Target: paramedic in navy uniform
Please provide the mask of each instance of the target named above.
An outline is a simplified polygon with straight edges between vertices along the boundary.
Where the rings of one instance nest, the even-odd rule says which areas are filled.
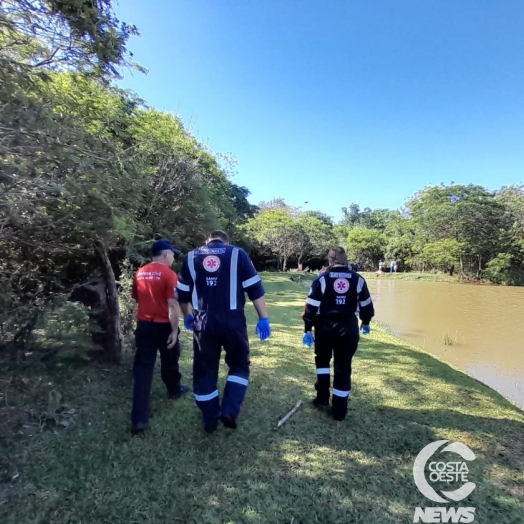
[[[318,393],[313,403],[320,407],[329,407],[330,387],[330,360],[334,356],[334,375],[332,397],[332,415],[335,420],[344,420],[347,412],[348,397],[351,393],[351,363],[358,346],[359,338],[358,315],[362,322],[362,333],[366,335],[370,333],[369,323],[374,315],[374,307],[365,280],[357,273],[349,270],[347,264],[347,256],[342,246],[330,250],[328,254],[329,267],[314,280],[307,298],[303,318],[305,325],[303,343],[310,348],[315,342],[315,358],[317,377],[315,388]],[[311,332],[314,326],[314,336]]]
[[[212,231],[205,245],[190,252],[184,261],[177,286],[177,297],[184,316],[184,326],[193,332],[194,361],[193,366],[193,381],[196,404],[202,410],[205,431],[211,433],[216,429],[219,420],[228,428],[234,429],[247,389],[250,370],[248,333],[244,309],[246,292],[259,316],[256,331],[262,341],[268,338],[271,332],[261,280],[246,252],[239,248],[228,244],[227,234],[222,231]],[[221,407],[217,386],[221,347],[225,349],[225,360],[229,370]]]

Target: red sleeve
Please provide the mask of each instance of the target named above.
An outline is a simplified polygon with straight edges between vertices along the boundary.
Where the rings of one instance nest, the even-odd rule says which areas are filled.
[[[166,301],[169,299],[175,298],[175,290],[178,280],[177,274],[173,270],[168,270],[165,274],[166,278],[165,283],[165,295]]]

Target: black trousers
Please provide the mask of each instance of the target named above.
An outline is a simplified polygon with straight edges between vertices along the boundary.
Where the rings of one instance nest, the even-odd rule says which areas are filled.
[[[332,403],[333,418],[337,420],[343,420],[347,413],[348,398],[351,393],[351,386],[352,358],[357,350],[359,339],[358,319],[353,317],[339,321],[331,321],[325,320],[318,323],[315,327],[315,360],[317,371],[317,380],[315,386],[317,393],[317,400],[321,403],[328,404],[330,395],[330,363],[333,356],[334,359],[334,373]]]
[[[132,414],[131,415],[131,422],[134,426],[139,423],[147,424],[150,417],[150,396],[157,351],[160,351],[161,367],[161,377],[169,394],[176,394],[180,389],[181,374],[179,370],[180,344],[179,339],[173,348],[167,349],[167,342],[172,330],[170,323],[162,323],[138,321],[135,336],[136,350],[133,368],[134,385]]]
[[[199,322],[195,322],[194,339],[193,387],[195,395],[196,404],[202,412],[204,423],[211,425],[222,415],[235,419],[240,413],[249,382],[250,366],[248,333],[244,315],[232,313],[229,317],[201,326]],[[225,361],[229,369],[221,406],[217,385],[222,347],[225,351]]]

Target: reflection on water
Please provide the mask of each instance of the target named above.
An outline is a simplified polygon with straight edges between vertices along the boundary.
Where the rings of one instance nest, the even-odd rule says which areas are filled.
[[[387,325],[392,332],[446,361],[462,369],[514,401],[520,406],[524,406],[524,288],[458,284],[439,282],[426,282],[391,280],[386,277],[370,277],[367,281],[374,301],[376,313],[375,319]],[[445,338],[454,344],[445,346]]]

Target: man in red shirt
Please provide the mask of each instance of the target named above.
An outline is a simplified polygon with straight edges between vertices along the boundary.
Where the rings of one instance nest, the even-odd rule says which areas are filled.
[[[131,430],[133,434],[141,433],[147,428],[150,416],[150,397],[157,350],[160,352],[161,364],[161,377],[167,389],[169,398],[176,399],[189,391],[189,387],[181,384],[181,375],[179,369],[180,345],[178,338],[179,332],[179,305],[175,297],[175,290],[178,280],[177,274],[171,269],[176,254],[182,253],[167,240],[162,239],[155,242],[152,247],[153,261],[138,270],[134,276],[132,296],[138,302],[137,327],[135,334],[136,350],[133,368],[134,385],[133,404],[131,419]]]

